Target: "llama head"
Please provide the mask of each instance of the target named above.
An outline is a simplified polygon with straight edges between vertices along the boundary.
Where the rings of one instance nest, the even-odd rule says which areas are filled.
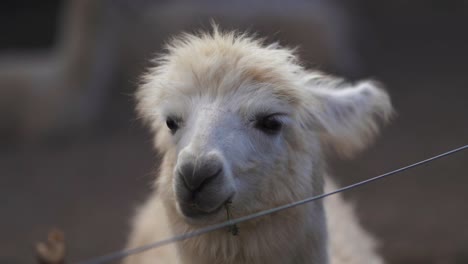
[[[321,181],[323,149],[332,147],[339,153],[348,155],[364,147],[376,133],[378,120],[386,120],[392,109],[387,95],[375,82],[364,81],[354,85],[314,72],[307,71],[299,65],[293,52],[275,44],[265,45],[260,41],[242,34],[222,33],[215,29],[212,34],[185,35],[172,41],[168,46],[168,51],[156,61],[157,66],[149,70],[144,83],[137,92],[138,112],[150,125],[155,133],[156,147],[168,158],[172,172],[161,175],[159,180],[171,185],[162,187],[172,199],[168,199],[187,222],[194,224],[218,221],[224,218],[224,212],[220,212],[226,202],[232,201],[234,215],[238,216],[279,205],[319,193],[323,189]]]

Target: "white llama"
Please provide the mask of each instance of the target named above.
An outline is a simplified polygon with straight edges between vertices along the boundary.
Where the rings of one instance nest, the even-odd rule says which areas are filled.
[[[128,247],[133,248],[226,220],[225,204],[231,201],[232,217],[235,218],[323,193],[325,184],[328,189],[333,185],[326,175],[324,157],[329,152],[349,156],[366,146],[378,132],[378,122],[387,120],[393,111],[388,96],[375,82],[367,81],[351,84],[301,67],[293,51],[280,47],[276,44],[265,45],[260,41],[244,34],[222,33],[215,28],[212,33],[195,35],[186,34],[168,44],[168,52],[156,61],[157,66],[149,71],[137,94],[139,114],[148,122],[155,134],[155,146],[164,156],[153,194],[137,213]],[[376,253],[374,240],[360,227],[352,209],[336,196],[240,224],[237,237],[221,230],[129,257],[125,260],[127,264],[182,263],[317,263],[383,263]]]

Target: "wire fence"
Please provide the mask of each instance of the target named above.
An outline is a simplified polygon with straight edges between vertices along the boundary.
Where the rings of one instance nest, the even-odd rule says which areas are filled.
[[[281,206],[262,211],[249,215],[230,220],[203,228],[195,231],[179,235],[166,239],[162,240],[136,248],[118,251],[91,259],[79,262],[75,262],[75,264],[102,264],[121,259],[130,255],[137,254],[152,249],[205,234],[206,233],[225,228],[231,227],[243,222],[271,214],[321,199],[339,193],[365,185],[375,181],[380,180],[389,176],[394,175],[413,168],[456,153],[468,149],[468,144],[432,157],[400,168],[356,183],[334,190],[334,191],[311,197],[305,199]]]

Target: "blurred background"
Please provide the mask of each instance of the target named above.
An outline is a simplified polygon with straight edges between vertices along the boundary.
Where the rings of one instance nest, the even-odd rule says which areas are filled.
[[[386,85],[398,114],[393,123],[386,127],[375,145],[352,161],[331,160],[331,169],[341,184],[349,184],[466,144],[468,140],[468,0],[415,0],[411,1],[343,0],[242,0],[238,1],[190,0],[73,0],[63,1],[3,0],[0,7],[0,263],[35,263],[33,245],[44,238],[51,227],[58,227],[66,233],[68,261],[81,260],[122,248],[129,230],[129,220],[135,209],[147,195],[158,164],[158,156],[151,146],[151,136],[135,116],[132,96],[141,74],[154,54],[161,51],[165,40],[180,32],[210,28],[210,19],[214,19],[225,29],[248,30],[284,45],[297,46],[304,64],[355,80],[367,77],[376,78]],[[345,196],[355,203],[363,225],[381,240],[381,252],[389,264],[422,263],[429,264],[468,263],[468,155],[467,151],[349,192]]]

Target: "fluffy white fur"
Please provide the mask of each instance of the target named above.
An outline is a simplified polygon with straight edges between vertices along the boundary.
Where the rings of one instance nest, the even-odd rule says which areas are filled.
[[[139,113],[151,127],[155,135],[155,146],[164,155],[153,193],[137,213],[127,248],[137,247],[178,234],[191,231],[227,219],[224,210],[195,219],[185,215],[177,192],[180,180],[176,172],[183,160],[190,156],[201,159],[210,155],[222,161],[223,172],[210,199],[224,199],[227,192],[232,194],[233,217],[238,217],[322,193],[333,188],[333,183],[326,176],[324,156],[328,150],[349,157],[369,144],[378,131],[378,122],[386,121],[393,111],[388,96],[375,82],[367,81],[351,84],[315,71],[306,70],[299,63],[293,51],[274,44],[266,45],[261,41],[243,34],[219,32],[215,27],[212,33],[193,35],[186,34],[171,41],[165,54],[156,59],[157,66],[149,70],[137,94]],[[326,199],[240,224],[240,234],[234,237],[224,229],[178,243],[128,257],[124,262],[129,264],[180,263],[335,263],[383,263],[382,259],[375,253],[376,243],[359,225],[351,207],[337,195]],[[281,131],[269,134],[258,129],[259,116],[272,115],[281,123]],[[168,118],[176,119],[180,129],[172,133],[165,124]]]

